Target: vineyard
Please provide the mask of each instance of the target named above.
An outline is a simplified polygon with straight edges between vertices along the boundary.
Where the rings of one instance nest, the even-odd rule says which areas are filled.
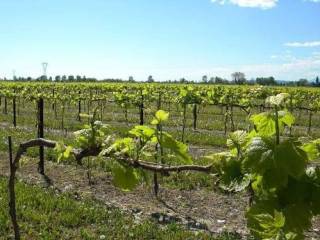
[[[316,88],[243,86],[124,83],[37,83],[1,82],[0,87],[0,176],[0,236],[8,236],[17,239],[123,239],[278,239],[291,240],[320,238],[320,91]],[[79,231],[70,231],[79,227]]]

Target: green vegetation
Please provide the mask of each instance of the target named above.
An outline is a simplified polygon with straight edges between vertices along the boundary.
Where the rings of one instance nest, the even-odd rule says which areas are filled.
[[[114,208],[109,208],[102,204],[93,200],[78,201],[74,200],[71,196],[63,194],[57,194],[52,190],[45,190],[39,187],[31,186],[21,183],[16,183],[17,193],[18,217],[22,234],[22,239],[44,239],[48,240],[65,239],[135,239],[182,239],[195,239],[236,240],[240,238],[235,235],[229,234],[224,234],[219,237],[213,237],[206,233],[196,232],[189,231],[178,225],[174,224],[170,224],[166,226],[160,227],[154,222],[150,221],[143,221],[136,223],[133,217]],[[7,207],[7,181],[1,177],[0,182],[0,239],[4,240],[13,237]]]
[[[316,163],[320,157],[319,130],[318,115],[320,108],[320,93],[313,89],[218,86],[194,86],[150,84],[96,84],[5,83],[0,86],[0,95],[4,121],[10,121],[8,103],[15,105],[18,98],[27,100],[22,109],[30,107],[40,99],[44,99],[47,104],[44,110],[48,122],[46,126],[48,130],[47,139],[55,140],[55,150],[47,151],[48,157],[59,162],[63,161],[74,164],[81,164],[86,157],[87,176],[91,185],[91,168],[99,165],[112,174],[114,185],[125,191],[130,191],[143,182],[151,182],[153,172],[154,191],[157,196],[159,179],[165,186],[191,189],[197,186],[213,188],[212,177],[216,178],[215,183],[222,191],[231,193],[248,191],[250,195],[250,202],[246,216],[248,229],[258,239],[303,240],[305,232],[311,228],[311,219],[320,213],[320,170]],[[8,128],[4,125],[3,137],[9,134],[20,141],[32,138],[34,128],[32,119],[36,119],[36,111],[34,115],[19,114],[24,128]],[[226,141],[229,151],[192,157],[186,144],[218,146],[223,149]],[[147,231],[141,235],[153,238],[153,229],[142,227]],[[127,225],[131,229],[124,234],[132,233],[135,239],[136,226]],[[169,226],[165,231],[175,230],[177,234],[183,230],[178,227]],[[28,155],[37,156],[38,152],[28,149]],[[4,151],[7,145],[2,143],[0,147]],[[299,221],[294,220],[295,213],[299,215]],[[189,171],[198,171],[195,175],[190,175]],[[77,130],[73,135],[66,132]],[[12,113],[15,119],[17,114],[14,110]],[[180,239],[180,235],[172,237]],[[79,157],[82,152],[86,154]]]

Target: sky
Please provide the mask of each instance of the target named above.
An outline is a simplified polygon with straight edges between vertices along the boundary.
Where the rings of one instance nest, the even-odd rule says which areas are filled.
[[[60,75],[84,75],[101,79],[108,78],[118,78],[127,79],[131,75],[136,80],[146,80],[150,74],[158,81],[179,79],[183,77],[189,80],[200,81],[203,75],[224,77],[230,80],[232,72],[239,71],[244,72],[247,78],[274,76],[278,80],[297,80],[301,78],[314,79],[320,72],[320,0],[157,0],[0,0],[0,78],[12,78],[14,72],[19,76],[37,77],[42,75],[41,62],[48,62],[47,74],[51,76]]]

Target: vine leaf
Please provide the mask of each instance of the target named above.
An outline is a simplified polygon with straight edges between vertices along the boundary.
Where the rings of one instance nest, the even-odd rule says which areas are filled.
[[[155,117],[151,122],[152,125],[157,125],[162,123],[168,120],[169,116],[169,113],[162,110],[158,110],[155,114]]]
[[[295,178],[299,178],[304,172],[304,170],[307,164],[307,156],[304,151],[297,147],[295,142],[289,140],[275,146],[272,142],[266,138],[256,137],[252,141],[247,150],[245,159],[242,164],[245,168],[262,175],[268,170],[273,169],[278,169],[284,176],[289,175]]]
[[[250,119],[253,123],[254,124],[259,135],[264,136],[271,136],[275,135],[276,131],[275,120],[275,116],[274,112],[264,112],[259,114],[253,115]],[[291,127],[295,120],[294,116],[289,112],[285,110],[281,111],[278,111],[278,115],[279,129],[281,131],[283,131],[285,126],[287,126]]]
[[[155,131],[154,129],[147,126],[144,126],[140,125],[135,127],[129,131],[130,134],[136,137],[140,138],[145,142],[146,142],[154,138],[155,138]]]
[[[138,185],[139,181],[139,176],[133,168],[129,167],[125,167],[119,164],[114,164],[112,167],[113,181],[114,185],[124,191],[130,191],[132,190]]]
[[[236,157],[232,155],[227,152],[206,156],[205,158],[211,161],[214,167],[214,170],[220,177],[218,184],[219,187],[225,191],[232,192],[239,192],[243,190],[249,186],[251,179],[251,174],[243,174],[242,171],[241,163]]]
[[[283,228],[286,222],[286,218],[282,212],[276,210],[277,208],[275,201],[260,201],[252,206],[247,213],[248,222],[248,226],[251,231],[256,238],[261,239],[267,240],[282,239],[286,239],[288,238],[283,238],[284,234],[283,232]]]
[[[260,135],[265,136],[272,136],[274,135],[276,131],[275,126],[275,122],[273,117],[271,113],[267,112],[262,112],[264,113],[257,114],[252,116],[250,119],[256,127],[256,130]]]
[[[295,143],[294,142],[289,140],[284,142],[277,146],[276,147],[274,158],[275,166],[285,171],[291,176],[295,178],[299,178],[304,172],[307,165],[307,156],[304,151],[297,147]]]
[[[274,143],[271,141],[265,138],[259,137],[254,137],[251,143],[248,147],[246,151],[246,157],[243,162],[243,166],[244,168],[257,173],[263,175],[266,170],[269,169],[273,168],[273,158],[274,153],[273,151],[274,147]]]
[[[309,161],[319,160],[320,156],[320,139],[316,139],[316,140],[309,142],[303,145],[301,148],[307,153]]]
[[[171,135],[165,132],[163,132],[162,137],[162,139],[160,139],[159,144],[164,148],[166,148],[170,150],[179,157],[182,163],[188,164],[192,164],[193,163],[192,158],[188,152],[188,146],[183,143],[174,139]]]

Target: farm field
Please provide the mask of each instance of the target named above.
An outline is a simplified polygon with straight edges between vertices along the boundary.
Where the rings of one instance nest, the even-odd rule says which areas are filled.
[[[44,172],[50,183],[37,173],[39,148],[30,148],[20,162],[17,178],[18,182],[16,186],[18,218],[21,222],[21,233],[27,239],[75,239],[105,239],[124,238],[153,239],[249,239],[258,236],[257,229],[267,235],[278,231],[293,235],[291,239],[302,239],[301,232],[309,239],[317,239],[320,234],[320,222],[317,218],[318,208],[319,181],[318,165],[320,154],[319,142],[320,134],[320,90],[315,88],[206,85],[87,83],[19,83],[1,82],[0,87],[0,107],[1,195],[5,196],[6,178],[9,174],[8,146],[7,137],[12,136],[14,153],[18,152],[19,144],[35,138],[42,138],[54,141],[55,148],[44,148]],[[257,223],[252,224],[245,214],[252,198],[255,203],[266,199],[279,191],[279,196],[292,194],[292,201],[283,200],[275,209],[285,216],[291,216],[286,204],[291,208],[308,209],[308,215],[302,217],[305,222],[297,228],[293,223],[275,228],[276,230],[260,229]],[[263,162],[257,167],[246,162],[250,157],[250,138],[254,131],[253,138],[272,139],[276,145],[286,144],[280,158],[277,166],[287,174],[285,178],[267,163],[263,163],[267,148],[253,156]],[[265,194],[258,189],[252,190],[252,184],[258,184],[257,176],[266,177],[263,168],[274,171],[276,179],[272,186],[260,186],[271,192]],[[0,225],[4,235],[12,234],[6,207],[1,207]],[[306,185],[312,194],[309,200],[309,195],[295,185],[295,181],[307,178],[311,168],[318,174],[306,182],[314,185]],[[158,166],[180,166],[200,166],[198,172],[187,171],[153,170]],[[71,147],[91,152],[80,159],[73,158]],[[46,228],[41,230],[52,218],[56,218],[57,229]],[[243,166],[254,172],[250,181],[246,183],[247,171]],[[81,219],[69,212],[71,207],[77,209]],[[208,174],[204,167],[212,165],[214,170]],[[301,192],[302,200],[289,190]],[[0,206],[6,206],[5,197],[1,197]],[[58,215],[37,215],[44,211]],[[290,167],[291,160],[299,170]],[[236,164],[241,161],[245,161],[241,168]],[[40,199],[34,202],[33,192]],[[105,227],[106,221],[112,222],[111,226]],[[77,233],[70,229],[79,227]],[[236,163],[230,167],[227,161]],[[227,156],[219,154],[229,152]],[[58,212],[67,212],[63,216]],[[62,206],[55,210],[55,205]],[[279,221],[271,214],[275,218],[269,221]],[[127,229],[118,227],[126,225]]]

